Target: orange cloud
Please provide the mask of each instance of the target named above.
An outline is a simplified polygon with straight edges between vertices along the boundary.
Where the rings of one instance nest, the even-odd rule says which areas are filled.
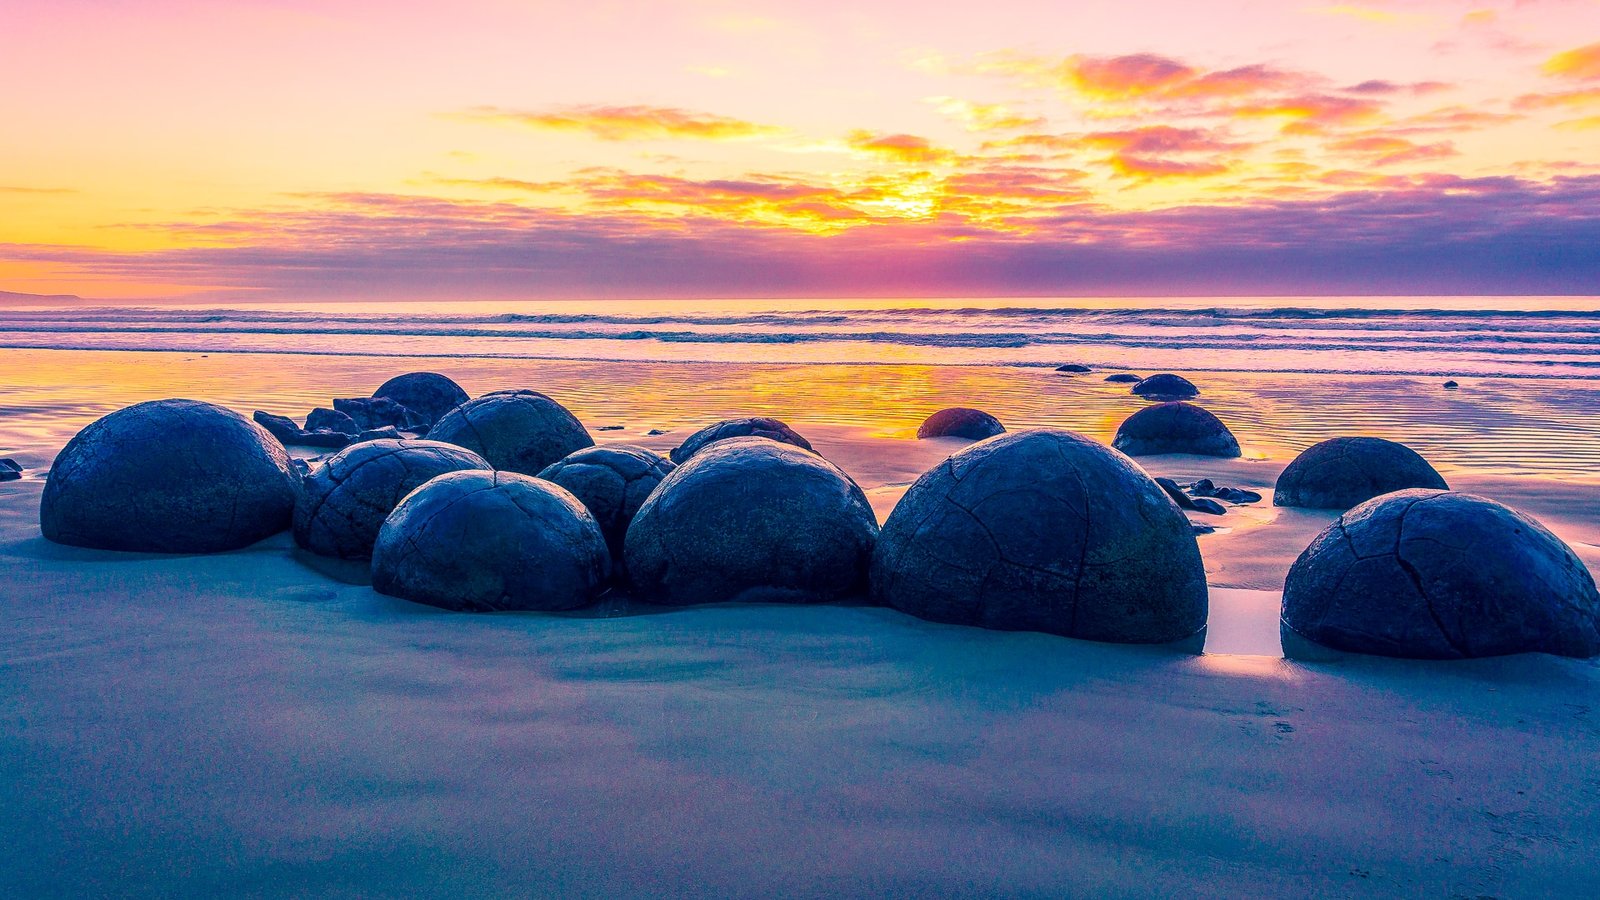
[[[1096,132],[1085,135],[1080,139],[1083,144],[1141,154],[1162,153],[1209,152],[1236,149],[1241,145],[1220,140],[1204,129],[1156,125],[1125,130]]]
[[[1119,175],[1143,180],[1210,177],[1226,173],[1230,169],[1226,164],[1214,162],[1191,162],[1152,158],[1136,155],[1118,153],[1109,160],[1113,170]]]
[[[1600,87],[1577,90],[1545,93],[1529,94],[1518,97],[1513,103],[1514,108],[1525,111],[1534,110],[1581,107],[1600,104]]]
[[[846,142],[850,148],[861,152],[884,157],[898,162],[927,165],[950,161],[954,155],[949,150],[935,146],[925,138],[907,134],[882,134],[865,130],[856,130],[847,135]]]
[[[1245,118],[1283,117],[1317,125],[1347,125],[1375,118],[1382,110],[1382,105],[1374,101],[1328,94],[1309,94],[1297,96],[1270,98],[1234,107],[1231,111],[1233,115]]]
[[[1375,135],[1334,142],[1329,145],[1329,149],[1335,152],[1370,157],[1369,162],[1374,165],[1387,165],[1437,159],[1458,155],[1458,150],[1449,142],[1419,144],[1397,137]]]
[[[1545,74],[1556,77],[1578,80],[1600,80],[1600,41],[1558,54],[1546,61],[1542,68]]]
[[[738,140],[780,134],[784,129],[733,118],[675,108],[636,105],[628,106],[578,105],[539,111],[508,110],[495,107],[478,107],[459,115],[472,120],[511,124],[546,130],[584,132],[602,140],[615,141],[677,139],[716,140]]]

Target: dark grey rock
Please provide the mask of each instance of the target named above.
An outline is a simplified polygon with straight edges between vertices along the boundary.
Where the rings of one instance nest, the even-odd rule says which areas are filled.
[[[432,424],[452,409],[470,399],[468,394],[453,380],[443,375],[429,372],[416,372],[398,376],[387,381],[373,393],[373,397],[390,400],[417,414],[422,420],[421,424]]]
[[[603,431],[620,431],[625,429],[625,426],[621,425],[608,425],[604,426],[599,426],[596,430]]]
[[[900,610],[930,620],[1012,630],[1034,630],[1093,640],[1135,643],[1171,643],[1195,636],[1206,624],[1207,592],[1204,569],[1190,524],[1163,489],[1127,457],[1083,436],[1057,429],[1012,433],[969,446],[920,477],[888,518],[872,561],[871,580],[874,599]]]
[[[1218,486],[1210,479],[1200,479],[1188,487],[1188,491],[1198,497],[1210,497],[1236,504],[1247,504],[1260,502],[1264,497],[1257,492],[1241,488]]]
[[[305,478],[294,511],[293,529],[296,543],[314,553],[348,559],[362,559],[371,555],[373,544],[386,517],[407,494],[436,476],[462,470],[489,469],[488,463],[475,453],[456,446],[432,441],[384,439],[353,444],[317,467]]]
[[[1214,533],[1218,530],[1215,526],[1195,523],[1191,523],[1191,528],[1194,535],[1206,535]]]
[[[1153,479],[1179,507],[1186,510],[1193,510],[1197,508],[1193,500],[1173,479],[1159,476]]]
[[[1483,497],[1446,491],[1411,489],[1379,496],[1348,511],[1312,542],[1291,568],[1285,586],[1282,621],[1287,632],[1336,650],[1409,658],[1445,659],[1536,652],[1586,658],[1600,653],[1600,595],[1589,572],[1568,546],[1531,518]]]
[[[284,447],[264,429],[229,409],[193,400],[171,399],[138,404],[107,415],[81,430],[57,456],[41,498],[40,521],[44,537],[59,543],[111,550],[185,553],[230,550],[248,545],[289,527],[297,486]]]
[[[359,434],[357,440],[363,442],[382,440],[398,440],[407,439],[408,436],[389,425],[382,428],[363,431]]]
[[[428,434],[431,439],[463,446],[483,456],[495,469],[533,476],[574,451],[594,445],[594,441],[579,420],[561,404],[541,393],[529,390],[493,392],[460,405],[441,418]]]
[[[1409,488],[1447,489],[1447,483],[1425,459],[1405,445],[1383,439],[1366,437],[1342,437],[1319,442],[1301,453],[1286,467],[1277,480],[1273,501],[1275,506],[1339,509],[1347,509],[1380,495]]]
[[[625,560],[629,577],[644,598],[673,605],[730,601],[822,602],[858,593],[864,588],[867,565],[879,527],[864,493],[845,473],[821,457],[788,444],[761,437],[737,437],[709,445],[669,474],[640,508],[625,536]]]
[[[1055,371],[1059,373],[1072,374],[1078,374],[1091,372],[1092,370],[1090,366],[1079,364],[1065,364],[1056,367]]]
[[[609,577],[609,556],[598,523],[577,499],[558,485],[513,472],[461,471],[436,477],[406,497],[382,525],[372,556],[373,587],[381,593],[455,611],[568,610],[591,604]]]
[[[661,435],[666,433],[666,431],[659,429],[653,428],[646,432],[648,436],[654,436]]]
[[[561,486],[573,494],[596,518],[615,562],[621,560],[624,537],[636,513],[657,486],[676,467],[668,459],[653,451],[629,445],[612,444],[578,450],[540,472],[538,476]]]
[[[351,416],[337,410],[319,407],[312,410],[305,419],[304,430],[309,431],[335,432],[351,436],[361,434],[362,428]]]
[[[13,459],[8,458],[0,459],[0,482],[21,479],[23,472],[23,467]]]
[[[1162,373],[1147,377],[1138,382],[1131,390],[1133,394],[1155,400],[1187,400],[1198,396],[1199,390],[1185,378],[1171,373]]]
[[[1113,441],[1113,447],[1132,456],[1139,456],[1178,453],[1229,458],[1241,456],[1238,442],[1225,425],[1206,409],[1183,402],[1165,402],[1139,410],[1120,425]]]
[[[1136,384],[1144,379],[1140,375],[1128,373],[1117,373],[1105,377],[1104,381],[1111,383],[1131,383]]]
[[[1459,388],[1459,385],[1456,381],[1450,380],[1443,383],[1442,388],[1453,390]]]
[[[696,432],[670,453],[670,459],[680,465],[704,448],[719,441],[740,437],[762,437],[801,448],[808,451],[813,449],[807,440],[780,420],[762,417],[751,417],[719,421]]]
[[[1196,511],[1213,515],[1224,515],[1226,512],[1226,508],[1213,499],[1200,497],[1192,499],[1192,508]]]
[[[979,441],[1005,432],[1005,428],[994,416],[980,410],[960,407],[954,407],[941,410],[929,416],[918,428],[917,439],[944,437],[956,437]]]
[[[410,430],[416,426],[429,423],[426,417],[392,400],[379,397],[369,398],[346,398],[333,400],[334,409],[350,417],[361,430],[373,429],[390,426],[403,430]]]
[[[292,444],[303,434],[303,430],[292,418],[256,410],[253,414],[254,421],[260,425],[283,444]]]

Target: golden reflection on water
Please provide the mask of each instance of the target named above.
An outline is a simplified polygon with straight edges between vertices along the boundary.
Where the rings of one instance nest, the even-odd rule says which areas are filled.
[[[513,387],[540,389],[566,404],[590,426],[625,425],[622,435],[689,428],[732,415],[773,415],[799,425],[809,422],[858,426],[881,438],[911,438],[924,417],[945,406],[973,406],[992,412],[1010,428],[1061,426],[1107,441],[1124,418],[1145,404],[1123,385],[1104,383],[1103,373],[1065,377],[1047,369],[977,366],[658,363],[484,359],[403,359],[269,354],[0,350],[0,451],[54,451],[80,427],[111,410],[142,400],[181,396],[217,402],[247,413],[258,408],[298,417],[336,397],[368,395],[383,380],[406,371],[433,370],[452,376],[472,394]],[[1593,475],[1600,467],[1600,381],[1571,379],[1489,379],[1464,381],[1459,391],[1445,391],[1429,377],[1188,372],[1203,390],[1199,401],[1230,425],[1250,456],[1284,460],[1318,440],[1341,435],[1375,435],[1408,442],[1443,469],[1470,469],[1517,474]]]

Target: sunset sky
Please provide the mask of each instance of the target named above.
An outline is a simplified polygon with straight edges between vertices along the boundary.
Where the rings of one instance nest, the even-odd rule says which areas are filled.
[[[671,3],[351,0],[9,0],[1,11],[0,290],[113,298],[410,299],[585,297],[1328,293],[1600,293],[1600,0],[1395,0],[1358,3],[1001,0],[979,3],[681,0]]]

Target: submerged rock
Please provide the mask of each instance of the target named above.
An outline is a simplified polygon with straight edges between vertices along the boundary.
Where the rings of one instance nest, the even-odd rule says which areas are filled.
[[[394,377],[388,380],[373,393],[373,397],[393,401],[417,414],[427,424],[431,425],[452,409],[470,399],[469,395],[453,380],[443,375],[430,372],[415,372]]]
[[[461,470],[489,470],[489,464],[477,454],[456,446],[432,441],[383,439],[353,444],[311,471],[304,480],[294,511],[294,538],[301,547],[321,555],[350,559],[367,559],[385,518],[407,494],[438,475]]]
[[[960,407],[954,407],[941,410],[929,416],[918,428],[917,439],[944,437],[958,437],[973,440],[980,440],[1006,432],[1004,426],[993,416],[980,410]]]
[[[1159,400],[1187,400],[1198,396],[1199,390],[1187,379],[1171,373],[1159,373],[1140,380],[1131,390],[1134,395]]]
[[[1339,509],[1346,509],[1383,494],[1410,488],[1447,489],[1447,483],[1426,460],[1404,444],[1371,437],[1342,437],[1319,442],[1300,454],[1279,474],[1273,500],[1275,506]]]
[[[594,445],[594,441],[580,421],[560,403],[541,393],[529,389],[493,392],[460,405],[441,418],[428,434],[431,439],[463,446],[481,455],[497,470],[511,471],[533,476],[574,451]]]
[[[1349,510],[1312,542],[1291,567],[1285,586],[1282,617],[1283,628],[1314,643],[1339,650],[1398,657],[1440,659],[1538,652],[1586,658],[1600,653],[1600,596],[1590,573],[1569,547],[1532,519],[1498,503],[1470,494],[1411,488],[1381,496]]]
[[[1092,370],[1090,366],[1079,364],[1065,364],[1056,367],[1055,371],[1059,373],[1072,374],[1079,374],[1091,372]]]
[[[1113,441],[1113,447],[1132,456],[1180,453],[1228,458],[1241,456],[1239,444],[1226,426],[1215,416],[1203,408],[1185,402],[1166,402],[1139,410],[1120,425]]]
[[[1445,389],[1452,390],[1459,388],[1459,384],[1455,380],[1450,380],[1443,383],[1442,387]]]
[[[1104,381],[1111,383],[1132,383],[1136,384],[1144,380],[1142,376],[1136,374],[1126,373],[1117,373],[1105,377]]]
[[[639,509],[659,484],[676,467],[668,459],[646,448],[620,444],[580,449],[540,472],[538,477],[557,484],[571,492],[595,516],[615,561],[621,559],[625,534]]]
[[[864,493],[842,470],[815,454],[767,438],[739,436],[706,447],[668,475],[638,511],[625,537],[625,562],[630,579],[644,598],[673,605],[730,601],[815,602],[835,600],[861,591],[878,526]]]
[[[81,430],[57,456],[41,498],[40,521],[44,537],[59,543],[112,550],[184,553],[230,550],[249,545],[288,527],[295,500],[296,480],[283,447],[265,429],[229,409],[193,400],[171,399],[137,404],[107,415]]]
[[[1167,643],[1191,637],[1205,627],[1207,611],[1206,576],[1190,524],[1157,483],[1127,457],[1081,435],[1056,429],[1012,433],[968,446],[919,478],[889,516],[872,560],[871,583],[875,600],[929,620],[1012,630],[1033,630],[1093,640],[1134,643]]]
[[[781,420],[763,417],[748,417],[720,421],[699,430],[683,441],[681,445],[670,453],[671,460],[680,465],[706,447],[720,441],[740,437],[761,437],[787,444],[809,451],[813,449],[807,440]]]
[[[589,605],[602,589],[609,575],[609,555],[598,523],[575,497],[555,484],[513,472],[461,471],[436,477],[407,496],[384,522],[374,547],[372,563],[373,588],[382,593],[454,611],[565,610]]]

